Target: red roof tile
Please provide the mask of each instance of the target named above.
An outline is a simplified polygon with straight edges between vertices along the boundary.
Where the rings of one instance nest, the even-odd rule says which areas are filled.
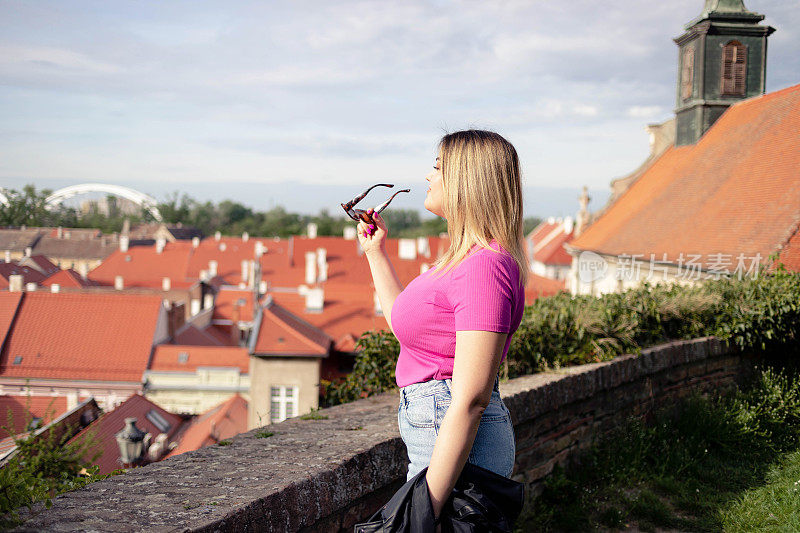
[[[149,370],[156,371],[193,372],[199,367],[237,367],[243,373],[249,373],[249,357],[247,348],[228,346],[187,346],[166,344],[156,346]],[[181,361],[181,354],[185,354],[185,362]]]
[[[568,292],[566,288],[566,280],[557,280],[541,276],[531,272],[529,275],[528,283],[525,289],[525,299],[526,305],[530,305],[535,299],[554,295],[561,291]]]
[[[229,344],[221,341],[214,335],[210,333],[205,329],[201,330],[191,324],[186,324],[177,331],[171,342],[176,345],[203,346],[225,346]]]
[[[161,253],[157,253],[156,246],[131,246],[127,252],[122,252],[118,249],[111,254],[98,266],[89,273],[89,278],[106,285],[113,285],[117,276],[122,276],[125,287],[161,287],[163,278],[169,277],[173,288],[184,288],[189,287],[197,280],[187,278],[186,271],[189,256],[192,250],[191,244],[183,241],[167,242]]]
[[[21,292],[0,292],[0,351],[2,349],[19,306],[23,293]]]
[[[33,292],[24,294],[15,322],[0,356],[0,375],[7,377],[36,377],[62,379],[106,380],[140,382],[147,365],[162,310],[162,300],[159,296],[123,294],[59,293]],[[13,364],[17,356],[22,358],[21,364]]]
[[[251,321],[253,318],[253,291],[249,290],[236,289],[228,287],[225,287],[218,292],[215,299],[212,319],[233,320],[233,309],[236,304],[240,304],[240,310],[239,321]]]
[[[27,428],[26,423],[33,417],[42,419],[38,427],[41,427],[62,415],[67,409],[66,396],[21,396],[1,395],[0,400],[0,426],[7,426],[7,419],[9,411],[13,417],[13,430],[18,434]],[[9,432],[4,429],[0,428],[0,438],[9,437]]]
[[[99,284],[89,279],[83,279],[79,273],[72,269],[67,269],[65,270],[61,270],[51,275],[40,283],[40,285],[47,287],[57,284],[61,287],[70,288],[81,288],[95,286]]]
[[[695,145],[671,147],[571,244],[574,248],[616,255],[642,253],[646,261],[653,252],[659,260],[665,252],[669,261],[678,263],[679,254],[700,254],[703,265],[708,267],[711,253],[729,254],[733,271],[739,254],[743,254],[746,260],[760,253],[763,262],[794,235],[800,222],[800,109],[800,84],[770,94],[741,101],[730,107]],[[800,264],[791,252],[787,268],[800,271]]]
[[[100,466],[98,473],[105,474],[122,467],[119,461],[119,448],[115,435],[125,427],[125,418],[136,417],[136,427],[143,431],[152,435],[151,442],[155,442],[155,437],[164,431],[171,441],[184,424],[184,419],[163,409],[140,394],[134,394],[112,411],[104,414],[90,424],[68,441],[70,443],[86,438],[88,431],[96,431],[96,436],[102,456],[93,463]],[[92,452],[99,451],[92,448],[83,459],[89,460]],[[167,427],[161,428],[154,423],[163,421]]]
[[[46,278],[45,276],[35,269],[25,266],[20,266],[14,263],[10,263],[0,262],[0,277],[4,278],[6,287],[8,284],[10,275],[23,275],[23,283],[39,283]]]
[[[193,419],[190,424],[181,434],[179,445],[168,454],[166,458],[204,447],[247,431],[248,402],[237,393],[229,399]]]
[[[293,314],[275,302],[272,298],[268,298],[264,306],[254,350],[254,354],[309,355],[327,356],[331,347],[332,339],[325,332]]]

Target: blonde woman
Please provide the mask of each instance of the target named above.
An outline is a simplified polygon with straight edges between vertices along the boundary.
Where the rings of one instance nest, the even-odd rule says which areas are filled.
[[[430,269],[402,287],[384,248],[388,231],[379,213],[374,215],[375,224],[358,223],[359,240],[367,258],[383,312],[401,347],[395,374],[401,395],[397,422],[410,459],[407,481],[428,466],[425,476],[437,524],[443,507],[467,461],[509,478],[515,462],[515,436],[509,413],[499,394],[499,366],[507,354],[511,337],[520,324],[524,306],[524,290],[529,266],[524,248],[522,188],[518,157],[513,145],[495,132],[468,129],[443,136],[433,170],[425,179],[430,183],[424,205],[428,211],[447,219],[450,248]]]

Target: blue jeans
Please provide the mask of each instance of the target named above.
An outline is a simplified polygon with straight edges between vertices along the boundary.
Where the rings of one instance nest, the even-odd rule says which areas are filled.
[[[407,481],[411,479],[425,467],[429,465],[433,450],[443,419],[451,401],[451,388],[452,378],[441,380],[433,380],[413,384],[400,388],[400,403],[398,409],[398,421],[401,437],[407,448],[409,463]],[[510,479],[515,462],[515,437],[509,411],[501,399],[499,391],[499,380],[497,376],[490,400],[482,416],[475,439],[468,458],[468,462],[492,471]]]

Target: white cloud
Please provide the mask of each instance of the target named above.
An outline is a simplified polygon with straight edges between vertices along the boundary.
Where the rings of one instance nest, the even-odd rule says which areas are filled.
[[[658,116],[662,113],[664,108],[661,106],[649,105],[651,106],[640,106],[632,106],[628,108],[626,113],[629,117],[633,118],[646,119],[651,119]]]
[[[0,75],[4,75],[14,70],[20,69],[45,71],[55,69],[59,69],[76,72],[112,74],[121,72],[125,69],[113,64],[92,58],[86,55],[63,48],[49,47],[37,47],[10,45],[0,46]]]

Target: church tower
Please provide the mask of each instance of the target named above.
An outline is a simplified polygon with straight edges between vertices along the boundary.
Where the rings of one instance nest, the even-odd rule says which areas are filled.
[[[776,30],[769,26],[760,25],[764,15],[748,11],[741,0],[705,0],[705,5],[700,17],[687,24],[685,33],[674,39],[679,48],[679,71],[677,87],[676,122],[676,146],[695,144],[731,104],[737,101],[765,93],[767,37]]]

